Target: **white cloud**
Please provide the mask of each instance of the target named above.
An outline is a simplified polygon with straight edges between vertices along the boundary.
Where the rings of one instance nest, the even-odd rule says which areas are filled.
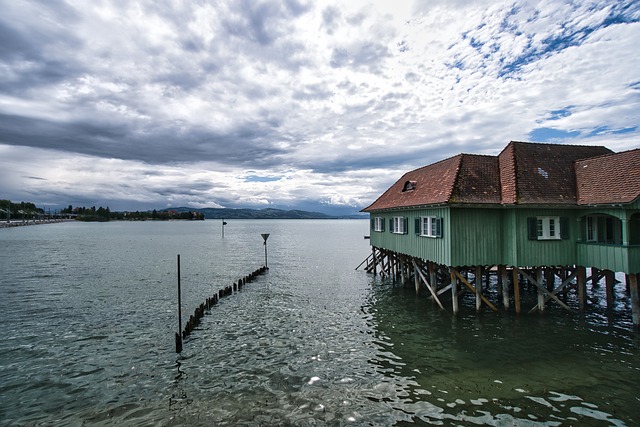
[[[640,104],[636,47],[640,39],[640,7],[631,1],[543,2],[387,1],[313,2],[242,1],[214,2],[71,2],[67,4],[2,1],[3,43],[0,49],[0,155],[0,191],[4,197],[65,205],[72,199],[146,206],[189,204],[195,206],[288,205],[315,203],[364,207],[407,170],[462,152],[496,154],[511,140],[524,140],[539,127],[580,133],[564,142],[606,145],[617,150],[637,147]],[[246,180],[249,175],[281,178],[277,180]]]

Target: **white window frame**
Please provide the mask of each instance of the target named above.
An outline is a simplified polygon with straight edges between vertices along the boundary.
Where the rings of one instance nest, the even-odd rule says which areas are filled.
[[[561,240],[560,221],[560,217],[542,216],[544,217],[536,217],[536,222],[537,240]]]
[[[405,227],[406,221],[407,221],[405,217],[393,217],[393,226],[391,231],[395,234],[407,234],[408,230],[407,231]]]
[[[384,218],[382,217],[374,217],[374,231],[379,232],[383,232],[384,230]]]
[[[437,237],[436,228],[436,216],[426,216],[421,218],[421,236],[426,237],[430,237],[434,238]]]

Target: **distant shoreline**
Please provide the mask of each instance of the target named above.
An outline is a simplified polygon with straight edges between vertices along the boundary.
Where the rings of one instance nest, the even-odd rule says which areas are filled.
[[[9,228],[25,226],[58,223],[68,221],[72,221],[68,219],[48,219],[46,220],[22,220],[4,221],[0,222],[0,228]]]

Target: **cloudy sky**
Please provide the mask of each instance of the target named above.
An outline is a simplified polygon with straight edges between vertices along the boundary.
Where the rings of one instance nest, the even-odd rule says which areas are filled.
[[[405,172],[462,152],[497,155],[510,140],[605,145],[617,152],[640,146],[640,4],[637,0],[523,1],[440,0],[406,1],[208,0],[192,1],[122,0],[0,0],[0,199],[35,202],[39,207],[80,206],[108,206],[113,210],[139,210],[174,206],[303,209],[337,213],[356,212],[373,201]]]

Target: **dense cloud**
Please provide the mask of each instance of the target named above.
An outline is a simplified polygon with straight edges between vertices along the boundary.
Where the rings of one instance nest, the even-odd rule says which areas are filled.
[[[496,154],[512,139],[605,145],[617,151],[638,147],[640,92],[638,45],[640,41],[640,6],[634,1],[469,2],[465,1],[390,2],[221,1],[167,2],[41,2],[0,1],[0,198],[33,201],[40,205],[111,205],[111,209],[138,209],[182,205],[203,206],[302,207],[328,210],[345,206],[354,212],[372,201],[405,171],[462,152]]]

